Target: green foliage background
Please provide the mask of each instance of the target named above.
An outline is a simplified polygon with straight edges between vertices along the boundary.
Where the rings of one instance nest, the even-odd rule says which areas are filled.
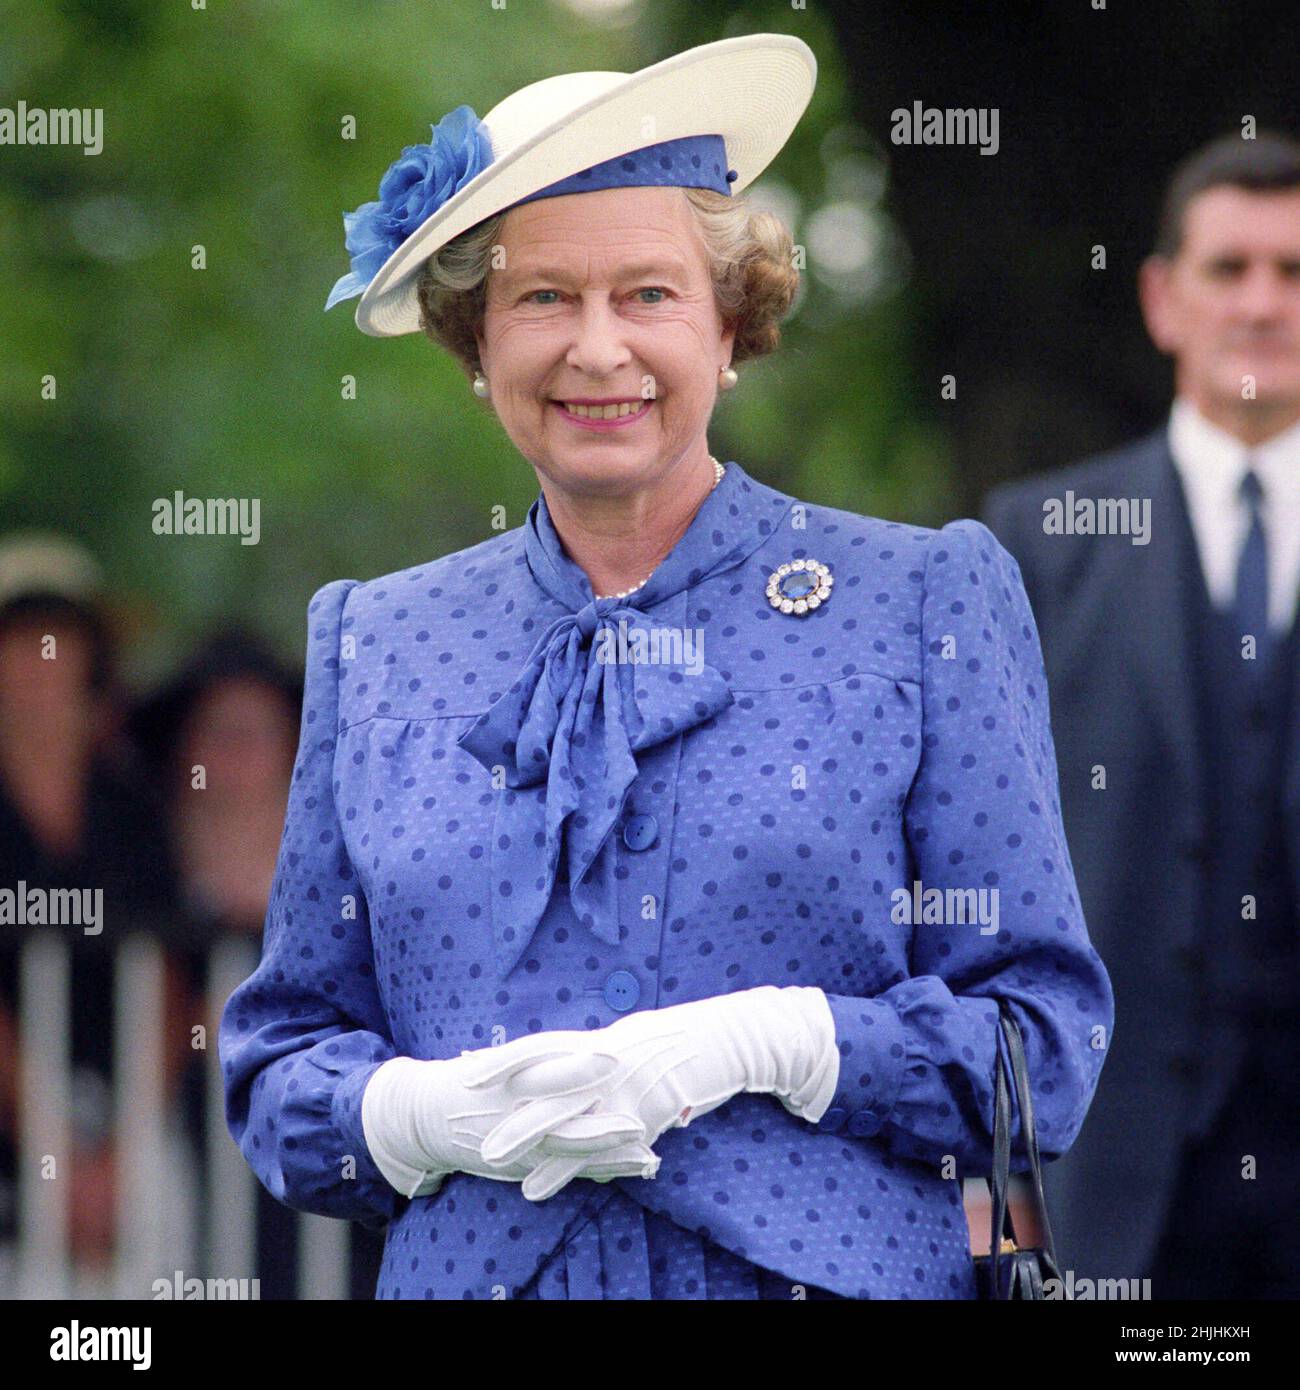
[[[768,30],[800,34],[820,56],[815,102],[771,171],[810,213],[830,197],[826,151],[854,137],[834,35],[813,9],[647,1],[619,29],[596,23],[557,3],[477,0],[210,1],[198,11],[189,0],[31,0],[0,6],[0,105],[103,107],[105,146],[95,158],[78,148],[0,146],[0,506],[4,528],[53,527],[86,542],[145,616],[137,664],[164,667],[210,623],[232,614],[264,629],[293,657],[303,651],[306,599],[327,578],[373,576],[473,544],[489,533],[490,507],[505,504],[509,526],[519,525],[537,492],[536,476],[471,394],[459,368],[420,335],[378,341],[352,324],[354,300],[324,315],[327,290],[347,268],[341,213],[369,199],[402,146],[428,139],[430,125],[462,101],[481,115],[511,90],[556,72],[588,68],[633,70],[697,43]],[[912,311],[904,291],[855,308],[819,279],[811,250],[805,289],[776,355],[742,369],[740,388],[721,399],[709,433],[712,452],[799,496],[851,510],[934,524],[950,515],[947,456],[911,378]],[[160,537],[151,530],[153,499],[185,495],[260,498],[262,543],[243,547],[236,537]],[[41,400],[41,379],[54,375],[58,399]],[[343,375],[356,376],[358,399],[342,399]],[[341,138],[346,115],[356,117],[357,139]],[[196,245],[206,248],[206,269],[191,268]]]

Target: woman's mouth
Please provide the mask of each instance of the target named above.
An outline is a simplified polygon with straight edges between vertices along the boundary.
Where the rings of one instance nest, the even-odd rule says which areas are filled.
[[[624,402],[616,405],[600,406],[575,406],[562,401],[552,401],[554,408],[569,422],[578,427],[590,430],[606,430],[626,427],[644,418],[655,403],[654,398],[637,403]]]

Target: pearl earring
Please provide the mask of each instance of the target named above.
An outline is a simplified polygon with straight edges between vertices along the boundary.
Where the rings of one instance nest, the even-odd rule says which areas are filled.
[[[481,371],[476,371],[474,380],[472,386],[474,393],[481,398],[487,398],[490,393],[490,386],[486,378]]]
[[[738,379],[738,375],[735,370],[729,366],[724,368],[720,369],[720,389],[727,390],[733,389],[737,385]]]

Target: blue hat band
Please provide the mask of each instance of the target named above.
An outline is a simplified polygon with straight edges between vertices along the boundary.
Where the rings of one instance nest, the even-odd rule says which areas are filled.
[[[724,139],[719,134],[706,134],[658,142],[604,161],[549,185],[509,205],[514,207],[540,198],[592,191],[605,188],[643,186],[673,186],[708,188],[728,196],[732,195],[730,185],[738,176],[737,171],[729,168]]]
[[[336,282],[325,304],[327,310],[336,303],[362,294],[386,260],[432,215],[493,163],[492,146],[485,127],[469,105],[461,104],[431,128],[431,142],[406,148],[381,179],[378,199],[364,203],[353,212],[344,214],[345,240],[351,263],[351,270]],[[709,133],[660,142],[616,156],[549,185],[509,205],[513,207],[536,199],[612,187],[671,186],[710,188],[729,197],[738,171],[729,168],[723,136]]]

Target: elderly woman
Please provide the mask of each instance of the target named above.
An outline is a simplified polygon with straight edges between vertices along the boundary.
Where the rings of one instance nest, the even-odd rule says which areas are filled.
[[[737,195],[777,154],[811,97],[816,64],[798,39],[761,34],[700,47],[634,74],[572,73],[525,87],[480,120],[462,106],[390,169],[374,202],[346,218],[352,265],[330,300],[361,294],[357,324],[376,336],[423,330],[459,358],[541,486],[523,527],[371,582],[328,582],[311,600],[302,731],[260,966],[228,1001],[220,1037],[230,1129],[262,1182],[289,1206],[388,1228],[380,1298],[975,1297],[961,1178],[989,1171],[1000,1000],[1024,1033],[1041,1145],[1053,1157],[1072,1144],[1094,1093],[1113,1016],[1109,980],[1087,937],[1064,838],[1038,635],[1014,561],[975,520],[929,531],[797,501],[709,454],[706,432],[718,390],[736,385],[736,365],[773,349],[797,284],[788,233]]]

